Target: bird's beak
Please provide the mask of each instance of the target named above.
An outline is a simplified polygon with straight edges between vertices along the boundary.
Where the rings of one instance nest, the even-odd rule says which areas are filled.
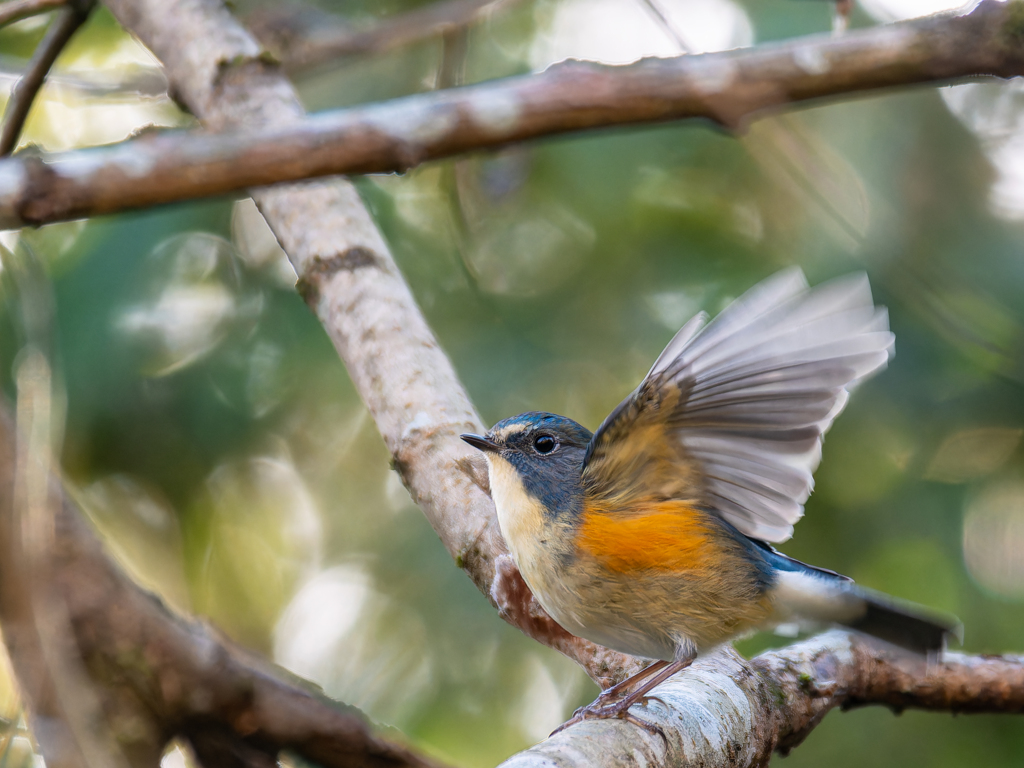
[[[496,453],[501,450],[500,446],[486,437],[470,433],[459,436],[468,444],[482,451]]]

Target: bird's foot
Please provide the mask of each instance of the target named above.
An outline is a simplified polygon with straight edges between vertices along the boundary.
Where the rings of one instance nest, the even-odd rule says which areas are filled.
[[[656,697],[643,696],[639,698],[624,697],[610,704],[603,703],[614,697],[606,694],[601,695],[592,703],[576,710],[571,718],[549,734],[552,736],[575,724],[592,719],[620,719],[633,724],[641,728],[652,735],[660,736],[667,743],[667,738],[662,728],[631,713],[629,708],[634,704],[644,705],[650,699],[661,700]]]
[[[627,680],[620,683],[605,691],[591,704],[576,710],[572,718],[552,732],[552,736],[573,725],[588,719],[620,719],[638,726],[651,734],[660,736],[667,745],[668,739],[661,727],[629,713],[630,707],[634,704],[644,705],[652,699],[665,703],[661,698],[646,695],[661,683],[691,664],[696,655],[696,649],[687,648],[687,653],[682,657],[672,662],[658,661]],[[634,690],[626,693],[630,688]]]

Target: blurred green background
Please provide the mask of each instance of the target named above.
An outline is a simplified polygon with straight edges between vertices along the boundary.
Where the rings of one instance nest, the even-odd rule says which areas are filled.
[[[1024,111],[1020,85],[979,82],[952,88],[920,88],[825,105],[762,120],[737,137],[694,123],[611,131],[547,141],[357,182],[422,307],[488,424],[524,410],[554,410],[593,428],[639,380],[676,329],[700,308],[714,313],[757,281],[788,265],[801,265],[812,282],[865,269],[898,337],[890,369],[860,388],[828,437],[815,493],[786,553],[849,574],[865,585],[955,613],[964,621],[967,652],[994,653],[1024,649],[1024,304]],[[0,235],[5,245],[28,244],[45,265],[54,302],[54,356],[68,396],[63,463],[96,524],[131,572],[182,611],[193,612],[402,732],[421,748],[465,768],[488,766],[542,738],[597,689],[572,663],[507,627],[452,562],[390,468],[388,454],[324,332],[293,289],[294,276],[250,200],[219,199]],[[567,55],[622,62],[647,54],[672,55],[677,45],[637,0],[521,0],[501,5],[458,38],[428,39],[381,56],[354,58],[297,78],[312,111],[539,69]],[[67,50],[31,116],[25,140],[53,150],[116,141],[142,126],[191,126],[163,92],[153,59],[100,9]],[[783,766],[1016,766],[1024,752],[1024,726],[1019,718],[869,710],[830,715]],[[830,30],[830,4],[795,0],[660,0],[691,51],[722,48]],[[0,73],[8,87],[46,28],[46,16],[0,30]],[[358,26],[417,6],[413,2],[355,0],[319,5]],[[930,10],[926,1],[873,0],[854,11],[853,28]],[[0,337],[4,376],[9,376],[25,333],[9,310]],[[740,643],[746,654],[788,641],[768,635]],[[8,276],[2,302],[13,310],[18,294]],[[239,2],[240,16],[256,12],[259,3]]]

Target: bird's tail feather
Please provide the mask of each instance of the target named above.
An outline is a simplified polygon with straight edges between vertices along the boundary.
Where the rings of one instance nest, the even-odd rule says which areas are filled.
[[[962,627],[956,619],[857,585],[846,577],[827,570],[812,567],[767,547],[765,556],[775,568],[776,579],[774,595],[783,624],[793,618],[806,627],[828,623],[835,624],[876,637],[894,645],[927,655],[936,655],[945,648],[946,640],[951,636],[961,639]]]
[[[930,655],[941,652],[945,648],[947,639],[951,636],[961,638],[962,626],[954,619],[929,612],[918,606],[901,604],[883,595],[851,585],[851,589],[864,601],[865,611],[857,618],[839,622],[850,629],[868,634],[895,645],[920,653]]]

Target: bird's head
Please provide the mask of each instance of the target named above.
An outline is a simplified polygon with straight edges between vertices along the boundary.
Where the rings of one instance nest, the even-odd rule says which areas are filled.
[[[462,434],[462,439],[483,452],[489,464],[492,492],[500,513],[503,499],[512,499],[519,495],[519,487],[550,514],[556,516],[575,504],[580,492],[580,478],[585,452],[592,435],[586,428],[567,418],[550,413],[528,412],[501,421],[484,435]]]

